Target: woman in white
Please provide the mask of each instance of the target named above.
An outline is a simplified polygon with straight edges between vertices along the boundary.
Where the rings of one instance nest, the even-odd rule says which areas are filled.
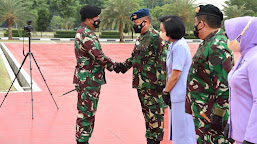
[[[170,118],[170,141],[172,138],[172,144],[196,144],[196,137],[193,119],[191,115],[185,113],[186,86],[187,82],[187,78],[189,70],[191,63],[191,56],[189,47],[184,38],[185,32],[185,27],[183,21],[177,16],[165,16],[159,19],[160,23],[161,21],[160,27],[161,31],[160,34],[161,38],[166,41],[171,41],[167,55],[166,65],[167,73],[167,83],[165,88],[163,94],[164,99],[167,99],[167,96],[170,96],[171,103]]]

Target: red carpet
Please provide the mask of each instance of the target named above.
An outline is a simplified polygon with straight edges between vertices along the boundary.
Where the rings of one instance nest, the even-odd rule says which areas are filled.
[[[75,60],[73,44],[34,44],[32,40],[32,51],[37,61],[49,87],[59,107],[58,111],[33,60],[32,62],[33,72],[33,79],[43,91],[33,93],[34,101],[34,120],[31,116],[32,113],[31,96],[30,92],[18,93],[10,93],[0,109],[0,144],[75,144],[75,138],[76,104],[76,92],[73,92],[63,97],[58,96],[74,88],[72,81],[75,63]],[[132,69],[125,74],[118,74],[106,70],[106,74],[107,84],[102,86],[98,110],[96,116],[95,129],[92,137],[89,142],[92,144],[147,144],[144,136],[145,132],[144,120],[142,115],[139,101],[137,97],[136,90],[131,88],[132,84]],[[123,61],[130,56],[133,49],[133,44],[102,44],[103,50],[106,55],[117,61]],[[5,44],[20,63],[23,61],[22,49],[22,44],[18,43],[7,43]],[[165,135],[162,144],[168,144],[168,113],[166,108],[165,121]],[[29,59],[27,59],[23,68],[29,73]],[[193,54],[199,44],[189,44]],[[1,103],[6,93],[1,93],[0,97]],[[25,45],[26,51],[29,45]]]

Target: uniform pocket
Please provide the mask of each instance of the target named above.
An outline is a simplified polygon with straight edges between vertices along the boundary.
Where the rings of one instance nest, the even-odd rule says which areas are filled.
[[[159,114],[164,114],[164,102],[162,96],[161,97],[157,96],[159,97],[153,97],[150,104],[148,105],[150,110],[151,110],[151,113],[161,115]]]

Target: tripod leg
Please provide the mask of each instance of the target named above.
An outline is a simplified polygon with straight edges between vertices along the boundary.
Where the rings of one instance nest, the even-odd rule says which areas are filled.
[[[33,60],[34,58],[34,62],[35,62],[38,69],[47,87],[50,94],[51,95],[54,102],[57,108],[58,109],[59,109],[55,100],[50,90],[44,77],[40,69],[39,65],[38,65],[34,56],[33,53],[31,53]]]
[[[31,96],[32,110],[32,119],[34,119],[33,112],[33,91],[32,84],[33,86],[32,77],[32,70],[31,57],[31,53],[32,55],[31,51],[29,55],[30,63],[30,71],[31,85]]]
[[[29,54],[30,53],[27,53],[19,69],[18,70],[17,74],[15,76],[14,80],[13,80],[11,85],[8,91],[7,92],[7,93],[4,98],[0,106],[0,109],[5,100],[11,89],[11,88],[13,85],[18,76],[18,74],[19,74],[21,69],[25,62],[27,57]]]

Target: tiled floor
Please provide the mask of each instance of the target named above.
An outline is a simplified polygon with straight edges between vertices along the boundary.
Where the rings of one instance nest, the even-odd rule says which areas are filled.
[[[62,97],[58,96],[74,88],[72,81],[75,63],[75,60],[73,44],[37,44],[32,42],[32,51],[48,84],[59,107],[58,111],[56,107],[34,62],[32,62],[33,68],[33,79],[43,91],[39,92],[34,92],[33,95],[34,100],[33,104],[34,112],[34,120],[31,116],[32,112],[31,97],[30,92],[18,93],[10,93],[0,109],[0,144],[75,144],[75,135],[76,105],[76,91]],[[132,69],[125,74],[117,74],[113,72],[106,71],[107,84],[102,86],[98,110],[96,116],[95,129],[92,137],[89,144],[147,144],[144,137],[145,129],[143,115],[142,115],[139,101],[137,97],[136,90],[131,88],[132,78]],[[133,44],[102,44],[103,50],[106,55],[117,61],[123,61],[129,57],[133,48]],[[23,59],[21,43],[4,43],[20,63]],[[165,135],[162,144],[168,144],[168,114],[166,108],[165,121]],[[198,44],[190,44],[191,52],[195,53]],[[27,59],[24,68],[29,73],[29,59]],[[1,92],[0,97],[1,102],[5,95]],[[24,48],[28,49],[27,43]]]

